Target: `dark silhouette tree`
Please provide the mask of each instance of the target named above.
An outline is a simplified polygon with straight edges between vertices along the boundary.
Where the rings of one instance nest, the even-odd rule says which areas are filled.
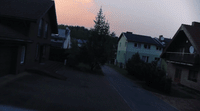
[[[109,57],[109,50],[111,50],[112,46],[112,44],[110,44],[110,39],[109,25],[108,21],[106,21],[104,14],[103,16],[102,8],[100,8],[100,9],[95,20],[94,21],[95,24],[93,29],[91,29],[91,36],[87,39],[87,43],[81,48],[81,55],[83,62],[89,64],[91,68],[91,70],[93,70],[98,67],[100,67],[100,65],[104,65],[107,61]]]

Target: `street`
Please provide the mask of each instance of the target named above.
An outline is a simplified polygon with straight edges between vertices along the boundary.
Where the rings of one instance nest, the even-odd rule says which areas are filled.
[[[113,69],[107,66],[103,66],[102,69],[106,77],[110,83],[113,87],[124,100],[129,106],[133,111],[176,111],[178,110],[163,101],[149,92],[143,89],[138,86],[133,82],[130,79],[126,78],[117,72]]]

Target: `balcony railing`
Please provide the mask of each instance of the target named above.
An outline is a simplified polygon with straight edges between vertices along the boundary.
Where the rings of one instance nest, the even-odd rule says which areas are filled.
[[[166,55],[166,59],[170,61],[172,61],[184,63],[194,64],[198,62],[199,62],[199,60],[196,54],[185,53],[179,52],[167,52]]]

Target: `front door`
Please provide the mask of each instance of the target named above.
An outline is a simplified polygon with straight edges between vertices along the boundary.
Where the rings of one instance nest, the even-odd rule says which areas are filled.
[[[179,83],[180,83],[182,70],[180,68],[176,68],[175,73],[174,82]]]

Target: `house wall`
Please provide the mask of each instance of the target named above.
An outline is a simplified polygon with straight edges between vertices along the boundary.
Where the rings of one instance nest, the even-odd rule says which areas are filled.
[[[142,56],[149,56],[148,63],[150,63],[155,60],[156,56],[158,58],[160,58],[160,56],[162,52],[162,50],[156,50],[156,46],[155,45],[151,45],[150,48],[151,49],[145,49],[144,46],[146,44],[141,43],[141,47],[140,48],[134,47],[134,44],[137,42],[128,42],[128,47],[127,45],[128,49],[127,47],[126,61],[129,61],[127,60],[133,56],[131,55],[133,55],[138,52],[140,56],[141,60],[142,58]]]
[[[197,82],[194,82],[190,80],[188,80],[189,70],[190,69],[194,67],[188,66],[183,66],[177,65],[170,63],[168,63],[167,70],[167,72],[170,78],[171,76],[172,80],[173,81],[174,81],[175,73],[176,68],[180,68],[182,70],[181,75],[180,84],[184,85],[186,86],[197,90],[200,91],[200,69],[198,69],[198,75]]]
[[[51,32],[50,22],[49,17],[47,12],[42,18],[44,21],[48,23],[48,31],[47,38],[42,37],[38,37],[39,20],[36,22],[31,22],[30,25],[30,30],[28,32],[28,38],[34,42],[30,43],[24,43],[19,45],[18,48],[17,63],[16,69],[16,73],[18,73],[22,72],[27,68],[33,67],[39,64],[40,63],[38,59],[36,59],[36,52],[37,44],[41,45],[39,46],[43,45],[47,48],[45,48],[46,51],[43,62],[44,62],[49,59],[50,44]],[[25,54],[25,61],[22,65],[20,62],[21,60],[21,56],[22,46],[24,46],[26,47]],[[38,55],[40,55],[40,52],[38,52]],[[44,28],[43,26],[43,30],[44,32]]]
[[[118,63],[120,63],[125,64],[125,60],[126,48],[127,48],[126,44],[127,40],[125,36],[123,35],[119,41],[118,43],[117,56],[116,58],[118,59],[116,59]],[[120,44],[121,44],[121,45],[120,46]]]

